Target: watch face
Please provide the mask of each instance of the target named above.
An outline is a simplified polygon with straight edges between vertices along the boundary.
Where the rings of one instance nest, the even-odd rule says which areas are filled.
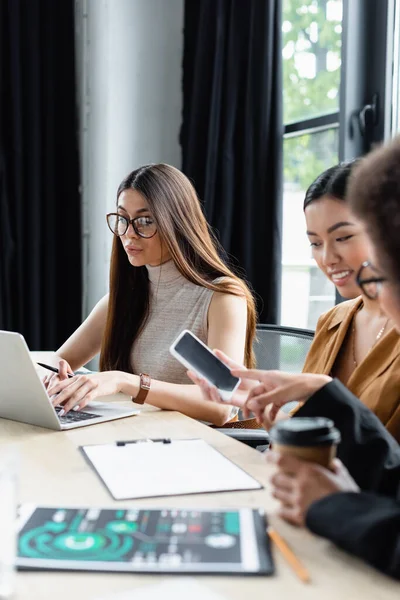
[[[151,379],[149,375],[145,374],[140,374],[140,386],[141,388],[149,390],[150,389]]]

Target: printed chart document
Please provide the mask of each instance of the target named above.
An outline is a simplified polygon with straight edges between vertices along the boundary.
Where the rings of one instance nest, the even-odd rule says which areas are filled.
[[[111,444],[93,445],[82,447],[83,453],[100,477],[112,496],[116,500],[213,492],[261,489],[262,485],[203,440],[199,439],[171,440],[115,442]]]
[[[268,575],[273,573],[274,569],[267,532],[267,520],[263,511],[249,508],[229,509],[205,509],[187,508],[183,509],[132,507],[128,508],[66,507],[40,507],[33,505],[20,506],[17,565],[19,569],[50,570],[75,570],[82,571],[190,574]]]

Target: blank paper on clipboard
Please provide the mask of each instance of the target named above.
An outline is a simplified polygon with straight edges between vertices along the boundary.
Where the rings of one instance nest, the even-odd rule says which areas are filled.
[[[83,446],[82,451],[106,486],[113,498],[117,500],[163,496],[229,491],[260,489],[262,485],[203,440],[199,439],[184,440],[153,441],[142,441]]]

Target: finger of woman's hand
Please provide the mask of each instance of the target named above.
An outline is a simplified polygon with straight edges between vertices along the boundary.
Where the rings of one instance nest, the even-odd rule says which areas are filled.
[[[203,379],[200,379],[199,384],[198,384],[207,400],[215,402],[220,402],[221,400],[219,393],[216,387],[212,385],[211,385]]]
[[[62,405],[65,414],[78,405],[80,409],[89,403],[93,397],[92,393],[95,388],[94,379],[83,376],[84,377],[77,377],[74,382],[71,378],[68,382],[70,384],[67,386],[58,394],[56,403]]]
[[[279,516],[293,525],[299,526],[303,526],[305,520],[304,515],[298,506],[294,505],[287,505],[282,503],[278,513]]]
[[[331,470],[332,470],[336,477],[336,481],[339,487],[342,491],[346,491],[359,492],[360,490],[358,485],[351,475],[346,467],[339,459],[335,458],[332,462]]]
[[[282,504],[287,505],[292,505],[293,503],[293,495],[292,491],[287,490],[283,488],[273,487],[272,491],[272,495],[275,499],[279,500]]]
[[[276,406],[275,405],[271,403],[265,408],[264,413],[262,418],[266,420],[268,422],[270,420],[271,424],[275,421],[280,409],[280,407]]]
[[[239,368],[235,367],[236,368],[231,368],[231,374],[237,377],[250,379],[255,380],[262,381],[263,375],[265,378],[266,372],[266,371],[259,370],[253,369],[247,369],[243,367]]]
[[[257,397],[248,399],[246,403],[246,408],[250,411],[259,416],[259,418],[263,418],[263,416],[266,406],[269,406],[271,404],[268,396],[268,392],[258,395]]]
[[[232,369],[238,369],[247,371],[247,370],[244,366],[239,363],[238,363],[233,360],[223,352],[220,350],[216,349],[215,348],[214,353],[217,357],[229,367]]]
[[[209,399],[214,402],[222,402],[222,401],[217,388],[215,386],[211,385],[204,381],[200,384],[200,386],[206,395],[208,399]]]
[[[198,385],[207,396],[209,396],[209,391],[212,386],[202,377],[201,377],[196,373],[190,370],[186,372],[188,376],[196,385]]]
[[[258,381],[242,378],[241,377],[240,383],[238,389],[245,392],[249,393],[251,389],[257,385],[258,385]]]
[[[246,419],[250,418],[251,412],[247,409],[246,402],[242,408],[243,418]]]
[[[263,426],[268,432],[274,424],[275,422],[275,418],[271,418],[271,412],[273,408],[273,405],[269,404],[264,410],[260,418]]]
[[[187,373],[188,376],[195,384],[200,386],[201,382],[203,381],[196,373],[191,370],[188,370]]]
[[[42,381],[46,388],[47,389],[51,388],[54,385],[60,381],[58,374],[52,373],[50,374],[45,375]]]
[[[84,408],[87,404],[93,400],[95,396],[94,391],[94,386],[89,382],[84,383],[86,384],[81,385],[79,389],[74,393],[68,401],[63,404],[64,413],[66,414],[71,410],[80,410]]]
[[[257,421],[260,425],[264,425],[264,421],[270,422],[266,418],[270,416],[270,411],[273,415],[271,421],[275,419],[276,414],[279,410],[278,408],[276,411],[274,405],[269,405],[264,409],[265,404],[264,403],[263,396],[260,396],[261,400],[259,404],[254,398],[249,404],[246,400],[242,408],[244,418],[247,419],[253,414]],[[269,424],[271,427],[272,423]]]
[[[247,403],[246,407],[248,414],[252,413],[260,424],[262,420],[264,412],[264,405],[262,404],[257,403],[259,402],[253,400],[251,403]]]
[[[296,393],[296,387],[289,384],[269,391],[256,397],[257,402],[265,407],[270,404],[273,404],[270,415],[274,419],[280,408],[285,405],[285,404],[294,400],[298,400],[298,397]],[[250,397],[251,391],[249,395]]]
[[[66,360],[62,359],[59,361],[59,365],[58,369],[59,371],[58,375],[61,380],[67,379],[69,374],[73,375],[72,369]]]
[[[331,464],[331,470],[336,474],[338,474],[342,472],[347,472],[348,474],[348,471],[341,461],[337,458],[334,458]]]
[[[264,382],[260,382],[252,381],[252,384],[249,393],[249,401],[253,398],[257,398],[260,394],[264,394],[272,391],[276,388],[272,384]],[[250,382],[252,380],[246,380]]]
[[[260,426],[264,426],[263,422],[264,416],[264,412],[263,408],[259,409],[257,407],[253,407],[255,408],[251,410],[248,409],[245,411],[247,416],[244,418],[248,418],[248,416],[253,415],[256,420]]]
[[[256,383],[249,392],[247,402],[251,402],[252,399],[256,397],[266,393],[266,389],[263,383]]]
[[[45,388],[47,389],[50,381],[50,377],[46,375],[42,378],[42,382]]]
[[[267,454],[267,462],[277,467],[280,473],[284,473],[288,476],[295,476],[303,468],[310,465],[303,460],[302,460],[294,456],[286,454],[282,454],[272,449]]]
[[[248,395],[247,397],[244,404],[242,409],[243,413],[243,417],[246,419],[250,418],[252,411],[249,406],[248,403]]]
[[[294,478],[293,474],[289,474],[281,471],[276,471],[269,480],[273,488],[293,494],[294,490]]]
[[[68,378],[60,381],[58,377],[52,379],[48,387],[47,391],[49,396],[53,396],[58,394],[62,391],[69,386],[74,384],[80,376],[73,378]],[[58,404],[58,401],[56,402],[53,401],[53,404]]]
[[[200,377],[194,372],[189,370],[187,374],[194,383],[199,386],[206,400],[216,402],[222,402],[220,395],[217,388],[207,382],[204,378]]]

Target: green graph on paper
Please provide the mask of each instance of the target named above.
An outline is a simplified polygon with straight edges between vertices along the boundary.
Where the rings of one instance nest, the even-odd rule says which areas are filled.
[[[41,559],[45,558],[55,560],[120,561],[133,549],[134,541],[130,534],[137,530],[137,523],[123,520],[123,511],[119,511],[115,519],[104,524],[104,528],[93,531],[85,531],[84,514],[79,513],[70,520],[61,522],[47,521],[39,526],[21,532],[19,540],[19,555],[31,558]]]

